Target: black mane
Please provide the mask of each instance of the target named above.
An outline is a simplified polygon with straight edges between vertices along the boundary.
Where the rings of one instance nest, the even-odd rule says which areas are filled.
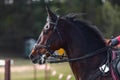
[[[81,27],[85,29],[88,31],[90,31],[91,34],[95,36],[95,37],[99,39],[99,38],[104,41],[104,38],[101,32],[97,27],[93,25],[89,22],[84,20],[81,20],[76,17],[79,15],[75,14],[71,14],[73,15],[67,15],[65,18],[71,22],[76,26]],[[83,26],[81,26],[81,25],[82,25]],[[84,31],[84,30],[83,29],[83,31]]]
[[[89,22],[78,19],[77,18],[76,16],[68,17],[67,15],[66,20],[68,21],[72,24],[70,25],[74,25],[72,26],[75,27],[78,29],[77,33],[78,31],[80,35],[81,33],[84,37],[85,39],[86,40],[81,43],[84,43],[87,48],[84,48],[87,50],[84,50],[88,52],[86,53],[92,52],[98,49],[102,48],[106,46],[105,39],[102,34],[96,26],[94,26],[90,23]],[[79,35],[78,37],[80,37]]]

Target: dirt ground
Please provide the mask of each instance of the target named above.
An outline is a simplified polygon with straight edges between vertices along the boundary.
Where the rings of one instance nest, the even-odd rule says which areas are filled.
[[[27,71],[31,70],[31,71],[35,69],[40,70],[44,70],[46,67],[46,65],[40,65],[34,64],[36,65],[33,65],[29,66],[31,65],[21,66],[11,66],[10,70],[11,68],[11,72],[20,72]],[[4,66],[0,66],[0,73],[4,73],[5,70],[3,69],[5,69]],[[49,64],[48,66],[47,64],[47,68],[50,68]]]

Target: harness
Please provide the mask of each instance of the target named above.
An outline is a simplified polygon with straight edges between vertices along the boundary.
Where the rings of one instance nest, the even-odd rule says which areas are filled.
[[[73,62],[86,59],[92,57],[105,51],[109,48],[111,47],[109,46],[102,48],[93,52],[83,56],[76,58],[69,59],[55,60],[49,60],[46,62],[52,63],[56,63],[69,62]],[[53,56],[55,55],[53,55],[52,57],[61,57],[58,55]],[[62,56],[65,57],[67,56]]]
[[[106,60],[102,65],[103,66],[100,66],[94,75],[90,76],[88,80],[95,80],[100,76],[102,76],[109,72],[109,70],[106,71],[106,69],[109,69],[110,63],[110,54],[112,50],[112,47],[110,46],[106,46],[106,47],[99,49],[93,52],[83,56],[75,58],[70,59],[66,58],[67,57],[65,56],[61,56],[63,57],[62,58],[62,59],[61,59],[57,60],[59,59],[55,60],[45,60],[49,63],[56,63],[69,62],[73,62],[87,59],[88,58],[92,57],[98,54],[101,54],[105,51],[107,51],[107,55]],[[54,55],[54,53],[53,55],[54,51],[50,50],[51,41],[48,40],[46,44],[47,45],[35,45],[36,49],[37,48],[41,47],[46,49],[47,51],[43,56],[43,58],[45,58],[45,54],[51,54],[49,55],[53,57],[56,58],[62,57],[60,56],[58,55]],[[54,26],[53,30],[56,31],[59,37],[60,41],[63,41],[63,39],[61,35],[60,31],[59,31],[57,26],[60,18],[61,17],[57,16],[57,19],[55,23],[53,22],[49,22],[49,23],[54,25]],[[65,57],[65,59],[63,59],[64,58]]]

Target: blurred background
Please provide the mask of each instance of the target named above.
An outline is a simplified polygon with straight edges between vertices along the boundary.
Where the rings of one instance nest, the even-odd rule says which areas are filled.
[[[45,4],[48,4],[52,11],[57,14],[64,16],[70,13],[80,14],[79,17],[79,18],[90,22],[98,27],[103,34],[107,39],[120,35],[120,0],[0,0],[0,59],[5,59],[7,58],[14,59],[14,65],[20,66],[21,65],[32,65],[32,64],[28,58],[27,60],[24,58],[28,57],[31,48],[37,39],[46,21],[47,13],[46,14]],[[69,68],[68,73],[72,74],[72,73]],[[67,68],[69,67],[67,63],[65,67]],[[28,78],[30,79],[28,80],[34,80],[32,79]],[[17,79],[12,79],[15,80],[19,80]],[[59,65],[63,65],[65,64],[61,64]]]

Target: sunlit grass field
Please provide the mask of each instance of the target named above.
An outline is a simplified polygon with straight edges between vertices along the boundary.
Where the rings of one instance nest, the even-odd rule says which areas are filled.
[[[49,68],[48,70],[42,69],[37,69],[38,68],[42,67],[38,65],[36,69],[35,68],[35,65],[32,64],[30,60],[16,58],[15,60],[14,58],[14,64],[12,65],[11,74],[11,80],[59,80],[58,78],[60,74],[63,74],[63,76],[62,80],[66,80],[66,78],[68,75],[72,75],[72,76],[71,80],[75,80],[71,70],[68,63],[51,64],[47,64],[48,69]],[[3,67],[0,67],[0,80],[4,80],[4,72],[1,72],[1,68],[4,69]],[[26,69],[22,68],[25,66],[30,67],[29,70],[27,67]],[[53,75],[53,72],[56,71],[56,75]],[[14,68],[15,66],[15,70],[13,70]]]

